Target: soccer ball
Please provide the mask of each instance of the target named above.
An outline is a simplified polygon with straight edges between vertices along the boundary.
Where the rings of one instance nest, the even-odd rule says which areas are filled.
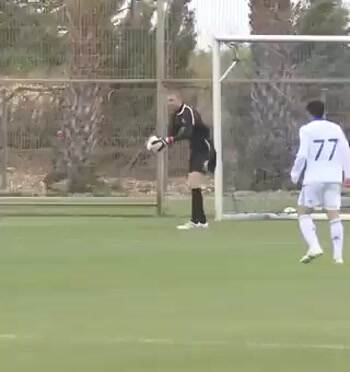
[[[146,146],[147,150],[156,153],[161,149],[163,145],[162,142],[159,142],[159,137],[155,136],[151,136],[147,141]]]
[[[297,212],[295,208],[291,207],[286,207],[283,211],[284,213],[289,214],[293,214]]]

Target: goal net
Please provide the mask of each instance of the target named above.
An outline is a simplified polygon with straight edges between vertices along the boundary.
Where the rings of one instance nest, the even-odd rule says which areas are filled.
[[[344,36],[260,35],[248,36],[219,36],[215,38],[213,53],[213,102],[214,134],[218,158],[215,180],[215,208],[217,220],[232,218],[296,218],[295,212],[298,190],[290,181],[289,173],[298,147],[298,131],[300,126],[309,120],[304,109],[308,101],[314,99],[321,99],[326,103],[327,119],[340,123],[348,136],[350,129],[350,37]],[[344,190],[343,205],[345,216],[350,205]]]

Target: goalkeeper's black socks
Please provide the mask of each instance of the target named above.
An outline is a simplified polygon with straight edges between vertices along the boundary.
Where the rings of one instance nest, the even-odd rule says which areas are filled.
[[[192,189],[192,219],[191,217],[192,222],[205,224],[207,222],[203,206],[203,201],[202,190],[199,188],[195,188],[197,189]]]
[[[194,223],[198,223],[197,205],[196,202],[196,194],[194,189],[192,189],[192,195],[191,200],[192,210],[191,221]]]

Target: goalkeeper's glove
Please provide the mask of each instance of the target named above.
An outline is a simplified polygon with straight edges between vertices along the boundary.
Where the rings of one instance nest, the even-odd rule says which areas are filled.
[[[163,138],[159,138],[159,140],[154,143],[160,142],[162,144],[160,148],[159,147],[158,152],[162,151],[163,150],[168,146],[174,143],[174,137],[167,137]]]

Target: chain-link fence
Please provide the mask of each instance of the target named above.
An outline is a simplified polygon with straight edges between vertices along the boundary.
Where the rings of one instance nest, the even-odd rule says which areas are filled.
[[[95,194],[134,195],[155,195],[156,157],[145,150],[145,139],[155,132],[156,112],[156,87],[116,86],[112,83],[99,83],[98,89],[103,91],[104,97],[100,108],[96,108],[95,96],[85,97],[89,102],[73,103],[74,89],[97,89],[95,81],[86,81],[77,84],[43,82],[39,84],[6,84],[2,97],[3,102],[2,129],[7,139],[2,148],[2,158],[7,169],[7,182],[6,187],[11,193],[33,195],[49,192],[55,194],[70,193],[69,176],[69,168],[75,160],[83,166],[87,164],[93,168],[91,183],[82,175],[82,185],[78,185],[77,192],[91,192]],[[182,177],[188,170],[188,145],[184,143],[169,149],[168,177]],[[182,89],[187,101],[199,108],[206,122],[211,125],[211,94],[208,88],[186,88]],[[88,107],[94,107],[95,113],[87,112],[84,117],[80,117]],[[89,121],[88,115],[96,115],[93,122]],[[82,107],[73,107],[78,104]]]
[[[71,191],[103,194],[113,192],[124,195],[132,186],[132,180],[155,181],[155,157],[144,151],[144,141],[155,129],[155,100],[156,92],[154,88],[113,88],[112,84],[101,83],[97,86],[92,80],[76,85],[67,83],[53,84],[32,84],[6,85],[6,114],[1,119],[7,135],[6,154],[8,177],[7,188],[14,193],[36,194],[44,192],[43,187],[52,191],[67,193]],[[103,100],[94,94],[97,89],[103,96]],[[79,167],[87,168],[88,172],[81,171]],[[75,186],[67,182],[75,181]],[[80,96],[75,95],[78,89]]]
[[[350,60],[350,50],[348,44],[342,41],[325,42],[321,38],[318,42],[309,41],[303,42],[275,42],[255,41],[244,43],[232,41],[221,48],[220,59],[223,73],[228,72],[221,83],[221,103],[223,182],[224,213],[228,215],[240,212],[281,212],[286,206],[295,205],[297,189],[290,181],[290,172],[298,146],[300,127],[312,119],[306,111],[307,102],[316,99],[325,102],[327,119],[338,122],[349,136],[350,110],[349,104],[350,82],[347,65]],[[233,67],[230,72],[229,66]]]
[[[157,107],[157,3],[146,1],[89,1],[75,0],[29,1],[19,0],[0,2],[0,113],[2,188],[12,195],[70,195],[74,193],[98,195],[138,196],[155,198],[156,192],[156,157],[145,151],[144,144],[147,137],[156,131]],[[165,71],[164,84],[183,89],[186,100],[202,109],[206,121],[211,125],[211,95],[208,83],[199,89],[193,77],[189,61],[196,45],[194,13],[186,0],[165,2],[164,29]],[[169,151],[168,177],[182,177],[187,171],[187,145],[183,144]]]

